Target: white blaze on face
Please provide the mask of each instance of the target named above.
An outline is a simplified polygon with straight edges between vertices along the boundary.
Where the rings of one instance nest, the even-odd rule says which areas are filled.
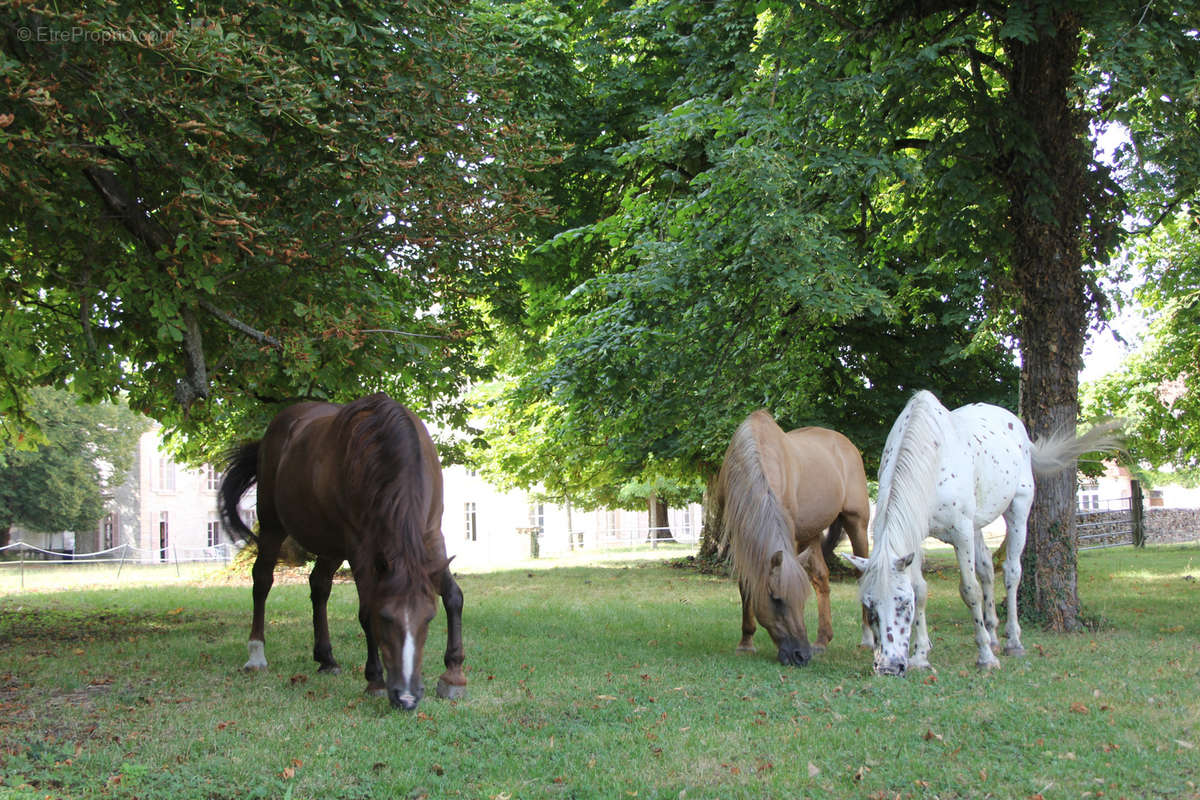
[[[411,686],[414,668],[415,650],[415,641],[409,621],[408,611],[405,611],[405,637],[402,652],[402,667],[405,686]]]

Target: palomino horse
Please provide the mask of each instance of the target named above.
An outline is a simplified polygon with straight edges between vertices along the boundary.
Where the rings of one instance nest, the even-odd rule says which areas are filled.
[[[901,676],[908,667],[929,668],[930,642],[925,618],[926,584],[921,573],[921,542],[930,535],[954,546],[960,573],[960,594],[972,614],[981,670],[1000,666],[992,648],[999,648],[993,588],[994,572],[991,556],[983,541],[982,528],[1003,514],[1006,526],[1006,556],[1003,569],[1007,596],[1006,655],[1023,655],[1017,609],[1017,591],[1021,576],[1020,561],[1026,538],[1026,524],[1034,493],[1034,473],[1051,476],[1073,465],[1079,454],[1114,447],[1118,422],[1097,426],[1082,436],[1056,436],[1032,443],[1021,420],[1003,408],[977,403],[949,412],[930,392],[919,391],[910,400],[890,430],[881,461],[873,546],[870,559],[846,557],[860,571],[859,588],[873,641],[875,673]]]
[[[811,426],[784,433],[768,412],[761,410],[752,413],[737,429],[726,452],[717,485],[717,501],[723,509],[724,536],[728,537],[742,601],[742,637],[737,650],[752,652],[756,618],[778,647],[778,658],[784,665],[804,665],[816,651],[823,651],[832,637],[828,567],[821,547],[823,530],[832,528],[829,539],[834,544],[840,536],[839,527],[848,534],[855,554],[866,556],[869,498],[861,453],[843,434]],[[810,578],[818,598],[818,634],[815,648],[810,646],[804,616]]]
[[[332,654],[326,611],[334,574],[344,560],[350,563],[359,599],[359,620],[367,642],[366,680],[368,693],[387,696],[395,708],[414,710],[424,693],[420,669],[428,625],[436,614],[436,597],[440,595],[447,614],[448,634],[444,672],[437,685],[438,696],[457,699],[465,694],[461,624],[463,596],[450,571],[441,526],[443,499],[441,469],[434,445],[420,419],[382,393],[341,405],[311,402],[290,406],[275,416],[262,440],[245,445],[232,452],[219,494],[221,513],[230,529],[245,538],[257,538],[258,554],[253,569],[253,613],[246,670],[265,669],[264,610],[281,544],[288,535],[317,557],[310,579],[315,644],[313,654],[321,672],[341,672]],[[236,511],[240,498],[256,481],[260,533],[255,537]]]

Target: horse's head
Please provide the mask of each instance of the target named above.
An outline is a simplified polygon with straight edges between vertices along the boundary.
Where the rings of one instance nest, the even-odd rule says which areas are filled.
[[[901,676],[907,671],[909,645],[914,615],[914,589],[909,573],[915,553],[891,560],[885,556],[869,559],[848,555],[843,556],[860,572],[859,585],[860,599],[866,613],[867,622],[875,641],[874,666],[875,674]]]
[[[804,619],[805,605],[811,589],[804,567],[796,558],[779,550],[772,555],[764,591],[755,593],[755,616],[777,646],[779,661],[785,665],[803,666],[812,658],[812,651],[807,635]]]
[[[393,566],[383,565],[373,595],[368,602],[369,626],[377,644],[386,676],[386,692],[392,707],[406,711],[414,710],[423,697],[424,689],[421,673],[422,656],[429,625],[436,615],[438,593],[436,582],[449,561],[442,561],[433,567],[410,574],[399,574]]]

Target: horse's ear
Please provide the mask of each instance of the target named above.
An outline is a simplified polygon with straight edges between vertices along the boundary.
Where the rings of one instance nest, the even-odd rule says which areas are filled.
[[[915,551],[903,557],[897,559],[894,563],[894,567],[897,572],[902,572],[908,569],[913,562],[915,555]]]
[[[456,556],[452,555],[444,559],[438,559],[426,565],[425,573],[432,579],[436,578],[448,569],[449,565]]]
[[[773,599],[777,599],[782,596],[781,589],[781,568],[783,560],[783,550],[777,550],[772,556],[770,560],[770,568],[767,581],[769,596]]]
[[[861,574],[865,573],[869,560],[855,555],[843,553],[838,554],[853,568],[861,575]]]

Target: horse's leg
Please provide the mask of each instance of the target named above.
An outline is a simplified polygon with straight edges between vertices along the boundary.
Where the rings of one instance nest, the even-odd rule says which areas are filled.
[[[973,526],[969,520],[964,519],[959,521],[955,531],[954,544],[960,575],[960,595],[971,614],[978,651],[977,666],[982,669],[991,669],[999,666],[999,662],[992,650],[990,638],[985,621],[985,612],[982,593],[975,571],[975,542]]]
[[[921,551],[919,550],[910,571],[910,577],[913,588],[915,609],[910,638],[910,646],[909,667],[913,669],[932,669],[929,659],[931,648],[931,641],[929,637],[925,611],[927,598],[927,584],[922,574]]]
[[[310,593],[313,611],[314,644],[313,657],[320,665],[317,672],[339,674],[341,670],[340,666],[333,657],[327,619],[327,604],[331,591],[333,575],[340,565],[341,559],[325,556],[318,556],[314,567],[309,577]]]
[[[446,671],[439,677],[436,689],[437,695],[444,699],[456,700],[465,697],[467,680],[463,671],[464,651],[462,637],[462,613],[464,604],[463,593],[447,567],[441,576],[441,595],[447,618],[447,645],[444,657]]]
[[[369,607],[364,596],[364,591],[356,571],[356,587],[359,599],[359,611],[358,616],[360,624],[365,636],[367,649],[367,658],[364,669],[364,676],[367,682],[366,693],[383,698],[387,693],[382,664],[379,655],[378,645],[371,628]]]
[[[1017,604],[1018,590],[1022,575],[1021,556],[1026,543],[1027,527],[1027,519],[1032,497],[1017,496],[1004,515],[1006,526],[1006,552],[1003,566],[1007,608],[1005,655],[1021,656],[1026,653],[1021,641],[1021,628],[1019,622]]]
[[[756,624],[753,610],[749,601],[747,589],[739,579],[739,592],[741,597],[742,613],[742,637],[736,649],[737,652],[755,653],[756,649],[753,643],[753,637],[756,631]]]
[[[258,552],[252,569],[253,587],[252,591],[253,603],[253,612],[251,629],[247,645],[248,659],[242,669],[249,671],[266,669],[268,663],[265,657],[265,604],[273,582],[273,572],[284,536],[265,520],[260,520],[260,534],[257,542]]]
[[[809,548],[809,568],[810,580],[817,596],[818,612],[818,636],[813,648],[813,652],[824,652],[833,637],[830,598],[829,571],[823,555],[820,538],[819,536]]]
[[[862,513],[844,511],[842,515],[843,527],[849,539],[854,555],[863,558],[868,558],[868,540],[867,531],[869,510]],[[873,650],[875,646],[874,636],[868,622],[868,614],[866,606],[862,606],[862,638],[859,646]]]
[[[984,541],[982,529],[976,528],[975,533],[975,574],[981,590],[985,616],[985,624],[989,637],[990,646],[994,651],[999,649],[999,644],[997,636],[998,620],[995,608],[994,585],[994,568],[990,552],[987,548]]]

